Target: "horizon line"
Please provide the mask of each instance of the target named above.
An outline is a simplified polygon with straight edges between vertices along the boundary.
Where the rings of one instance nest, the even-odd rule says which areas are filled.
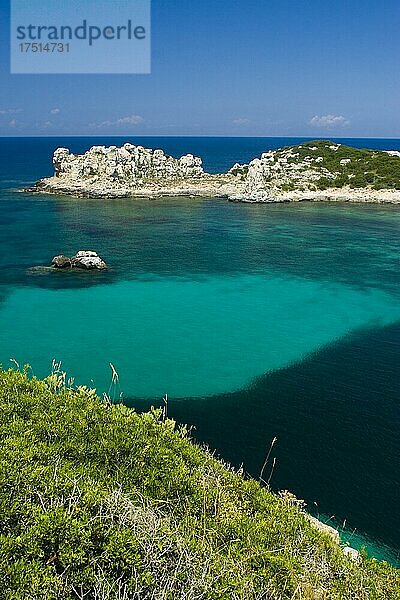
[[[187,134],[179,135],[135,134],[118,134],[102,135],[68,134],[44,135],[36,135],[32,134],[20,135],[0,135],[0,139],[12,139],[33,138],[37,139],[60,138],[114,138],[129,137],[152,138],[224,138],[247,139],[286,139],[301,138],[313,140],[328,139],[372,139],[395,140],[400,140],[400,137],[370,136],[338,136],[334,135],[325,137],[321,136],[297,135],[246,135],[193,135]]]

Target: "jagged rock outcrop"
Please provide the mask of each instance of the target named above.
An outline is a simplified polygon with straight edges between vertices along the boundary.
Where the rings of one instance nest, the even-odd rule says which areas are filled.
[[[107,264],[100,258],[96,252],[92,251],[78,251],[75,256],[71,258],[72,267],[88,270],[103,270],[107,269]]]
[[[94,146],[82,155],[74,155],[66,148],[57,148],[53,158],[55,172],[53,177],[40,180],[30,191],[66,194],[79,197],[102,198],[176,196],[224,197],[234,201],[255,202],[281,202],[311,200],[318,201],[325,200],[367,202],[383,202],[400,203],[400,161],[397,151],[388,152],[361,150],[326,141],[314,141],[266,152],[246,165],[237,163],[225,174],[207,174],[202,167],[202,160],[190,154],[177,158],[167,155],[160,149],[153,150],[127,143],[120,147]]]
[[[158,179],[191,178],[198,178],[204,173],[201,159],[190,154],[177,159],[167,155],[160,149],[153,150],[127,143],[123,147],[119,148],[115,146],[93,146],[83,155],[74,155],[66,148],[59,148],[55,151],[53,159],[56,177],[71,177],[95,180],[102,179],[140,185],[147,181],[153,181]]]
[[[71,259],[67,257],[64,255],[57,255],[59,256],[55,256],[52,260],[52,266],[58,269],[64,269],[71,268],[72,264],[71,263]]]
[[[313,161],[311,157],[307,157],[304,161],[298,161],[299,154],[291,148],[280,152],[270,151],[262,154],[260,158],[256,158],[248,164],[241,165],[237,164],[228,172],[245,183],[239,193],[245,195],[248,200],[259,201],[277,201],[278,196],[284,191],[286,186],[292,186],[297,189],[302,189],[319,180],[322,172],[313,168]],[[330,173],[325,170],[324,175],[329,177]]]
[[[143,196],[144,197],[185,195],[218,196],[227,196],[235,190],[229,184],[233,184],[232,177],[225,175],[210,175],[204,172],[201,159],[190,154],[185,155],[177,159],[164,153],[161,149],[153,150],[127,143],[120,148],[113,146],[94,146],[81,156],[73,154],[66,148],[59,148],[54,152],[53,161],[55,171],[54,176],[39,181],[30,191],[36,191],[67,194],[79,197],[110,198]]]
[[[67,257],[64,255],[55,256],[52,260],[52,267],[59,269],[70,269],[74,268],[88,270],[107,270],[107,265],[97,253],[93,251],[79,251],[71,258]]]

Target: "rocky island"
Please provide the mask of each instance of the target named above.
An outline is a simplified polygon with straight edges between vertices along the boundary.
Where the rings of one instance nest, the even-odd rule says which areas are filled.
[[[217,197],[244,202],[336,201],[400,203],[400,153],[395,151],[382,151],[353,148],[345,145],[324,140],[317,140],[266,152],[247,164],[235,164],[228,172],[220,174],[209,174],[204,171],[201,158],[188,154],[177,159],[164,153],[161,149],[153,150],[127,143],[120,147],[94,146],[82,155],[74,155],[66,148],[59,148],[54,152],[53,161],[55,171],[53,176],[39,180],[29,191],[44,193],[65,194],[77,197],[98,198],[185,196]]]

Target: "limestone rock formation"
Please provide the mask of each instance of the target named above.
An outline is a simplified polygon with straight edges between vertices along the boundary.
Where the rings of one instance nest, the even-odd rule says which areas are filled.
[[[120,147],[94,146],[82,155],[75,155],[66,148],[58,148],[53,155],[54,176],[40,180],[33,188],[26,191],[68,194],[77,197],[104,198],[174,196],[184,195],[193,196],[228,196],[234,192],[232,176],[226,175],[210,175],[204,172],[201,159],[190,154],[177,158],[168,155],[161,149],[153,150],[127,143]]]
[[[104,270],[108,268],[106,263],[99,256],[95,251],[78,251],[72,258],[62,255],[55,256],[52,260],[52,267],[58,269],[70,269],[75,268],[87,270]]]
[[[359,552],[355,549],[349,546],[345,546],[343,549],[343,553],[355,562],[361,562],[361,556]]]
[[[311,190],[316,189],[315,184],[322,176],[331,177],[331,175],[326,169],[321,171],[319,164],[322,157],[314,157],[308,156],[299,161],[299,155],[293,147],[277,151],[269,151],[262,154],[260,158],[256,158],[248,164],[241,165],[237,164],[228,172],[243,182],[242,188],[239,193],[239,200],[243,194],[248,201],[259,201],[268,202],[287,201],[284,191],[290,187],[297,190]]]
[[[339,532],[336,529],[307,513],[304,513],[314,527],[320,531],[329,535],[335,542],[339,544],[340,540]]]
[[[153,150],[127,143],[120,148],[113,146],[108,147],[102,146],[94,146],[82,155],[74,155],[66,148],[58,148],[54,154],[53,161],[56,177],[73,177],[96,181],[101,179],[113,182],[126,183],[130,185],[141,184],[147,181],[153,181],[159,179],[188,178],[198,178],[204,173],[201,159],[190,154],[177,159],[167,155],[160,149]]]
[[[67,257],[64,255],[57,255],[59,256],[55,256],[52,260],[52,266],[58,269],[62,269],[71,268],[71,260]]]
[[[73,267],[87,270],[103,270],[107,269],[106,263],[100,258],[96,252],[92,251],[78,251],[75,256],[71,258],[71,263]]]

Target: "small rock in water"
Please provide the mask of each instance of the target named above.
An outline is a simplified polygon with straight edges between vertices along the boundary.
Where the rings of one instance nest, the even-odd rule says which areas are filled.
[[[59,256],[55,256],[52,260],[52,266],[53,266],[58,269],[62,269],[71,268],[72,264],[70,259],[64,255],[57,255]]]
[[[52,260],[52,266],[48,269],[68,269],[77,268],[87,270],[103,270],[107,269],[107,264],[100,258],[96,252],[92,251],[78,251],[72,258],[62,255],[55,256]]]
[[[73,267],[87,270],[103,270],[107,269],[106,263],[100,258],[96,252],[92,251],[80,251],[71,259],[71,263]]]

